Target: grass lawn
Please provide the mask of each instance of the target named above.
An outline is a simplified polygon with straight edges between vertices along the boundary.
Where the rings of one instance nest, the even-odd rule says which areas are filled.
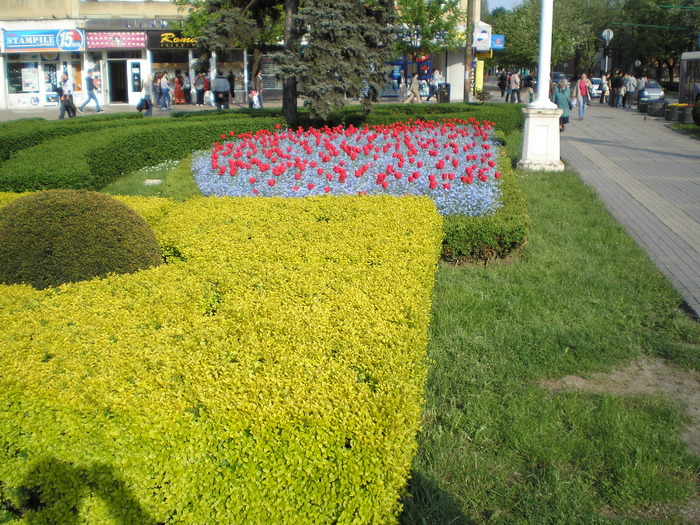
[[[194,196],[201,195],[193,179],[190,168],[191,157],[180,162],[174,161],[166,162],[160,165],[141,169],[115,181],[101,190],[111,195],[119,195],[168,197],[178,201],[182,201]]]
[[[541,380],[572,374],[582,375],[609,370],[644,355],[662,356],[687,369],[700,370],[700,326],[677,309],[682,299],[575,173],[518,173],[529,204],[532,223],[529,243],[513,258],[486,266],[441,266],[437,274],[429,351],[431,365],[422,432],[401,524],[533,523],[683,523],[677,505],[696,497],[700,459],[689,454],[679,437],[684,418],[682,410],[668,398],[570,392],[553,393],[539,386]],[[168,196],[169,188],[179,188],[176,198],[186,198],[191,192],[185,162],[166,174],[161,194]],[[519,137],[511,136],[505,148],[516,159]],[[136,194],[142,182],[133,185]]]
[[[607,370],[643,355],[667,356],[687,368],[699,369],[700,326],[676,309],[682,299],[607,211],[592,191],[573,173],[520,173],[519,177],[529,203],[532,222],[530,241],[517,258],[489,266],[440,267],[435,293],[430,348],[431,370],[426,396],[425,421],[414,466],[414,475],[402,520],[403,524],[528,523],[640,523],[626,518],[651,507],[663,507],[673,521],[673,505],[696,495],[700,459],[687,453],[679,438],[683,414],[668,398],[631,397],[573,392],[554,394],[539,386],[542,379]]]
[[[672,126],[672,127],[688,135],[697,139],[700,139],[700,126],[693,124],[680,124]]]

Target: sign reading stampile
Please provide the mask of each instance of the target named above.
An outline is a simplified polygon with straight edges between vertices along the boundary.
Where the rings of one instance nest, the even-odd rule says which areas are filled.
[[[80,52],[85,50],[85,35],[83,31],[78,29],[62,29],[58,30],[7,31],[4,32],[4,46],[5,52]]]

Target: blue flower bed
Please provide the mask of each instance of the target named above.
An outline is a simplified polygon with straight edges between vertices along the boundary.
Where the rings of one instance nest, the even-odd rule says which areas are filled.
[[[389,126],[284,130],[273,133],[263,130],[255,134],[241,134],[234,141],[222,134],[222,141],[214,143],[212,151],[195,154],[192,165],[196,182],[203,195],[228,196],[266,196],[301,197],[326,194],[423,195],[431,197],[441,215],[490,216],[501,206],[500,176],[495,161],[497,150],[491,140],[491,123],[472,120],[468,122],[458,120],[399,123]]]

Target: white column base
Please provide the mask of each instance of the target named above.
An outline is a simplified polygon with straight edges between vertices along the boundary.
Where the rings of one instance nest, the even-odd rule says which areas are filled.
[[[560,141],[559,120],[562,110],[558,109],[526,107],[522,109],[525,116],[522,155],[518,165],[519,169],[535,171],[562,171],[566,168],[560,159]]]

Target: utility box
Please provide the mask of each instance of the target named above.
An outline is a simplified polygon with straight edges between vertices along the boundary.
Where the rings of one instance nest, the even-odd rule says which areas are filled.
[[[438,85],[437,102],[440,103],[450,103],[450,83],[442,83]]]

